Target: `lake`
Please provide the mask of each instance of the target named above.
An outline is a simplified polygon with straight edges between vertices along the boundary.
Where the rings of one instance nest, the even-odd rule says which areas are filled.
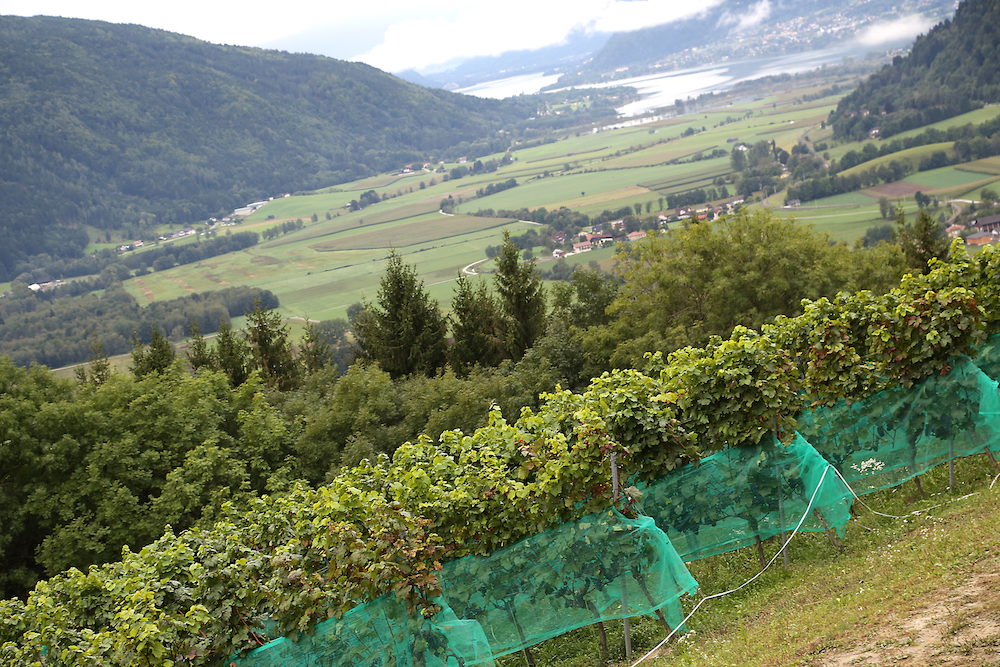
[[[591,88],[605,88],[617,86],[635,87],[642,97],[617,109],[619,114],[626,117],[645,114],[655,109],[673,105],[676,99],[694,98],[703,93],[725,91],[740,82],[783,73],[795,74],[842,62],[845,57],[863,58],[870,48],[853,42],[846,45],[794,54],[740,60],[617,80],[613,82],[584,86]],[[499,99],[516,95],[537,93],[544,87],[558,81],[558,75],[538,73],[506,78],[480,84],[456,91],[476,96]]]

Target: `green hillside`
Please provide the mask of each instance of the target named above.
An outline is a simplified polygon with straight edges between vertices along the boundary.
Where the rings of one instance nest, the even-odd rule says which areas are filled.
[[[862,140],[878,127],[882,138],[939,121],[1000,100],[1000,61],[997,50],[1000,39],[1000,5],[990,0],[967,0],[959,5],[953,20],[946,20],[916,39],[909,55],[896,57],[892,63],[870,77],[851,94],[844,98],[831,116],[835,137]]]
[[[105,229],[128,228],[135,236],[156,224],[194,222],[268,195],[324,187],[455,152],[477,156],[505,148],[507,140],[498,131],[535,113],[531,102],[499,102],[422,88],[365,65],[310,55],[215,45],[184,36],[137,26],[44,17],[26,18],[3,16],[0,25],[0,281],[10,278],[17,262],[43,252],[58,257],[78,257],[87,241],[82,225]]]

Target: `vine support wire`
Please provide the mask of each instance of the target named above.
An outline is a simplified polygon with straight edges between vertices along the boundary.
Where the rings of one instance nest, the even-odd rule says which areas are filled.
[[[624,568],[620,574],[621,594],[623,621],[623,629],[626,654],[626,659],[631,661],[632,653],[630,630],[630,621],[628,615],[628,607],[626,578],[627,568]],[[617,452],[612,451],[610,458],[613,499],[616,504],[619,497],[619,480],[617,462]]]

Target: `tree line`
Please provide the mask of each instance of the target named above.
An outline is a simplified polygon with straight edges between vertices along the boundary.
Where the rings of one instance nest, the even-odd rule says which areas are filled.
[[[82,374],[83,384],[59,379],[40,367],[22,368],[5,359],[0,368],[0,586],[0,596],[23,595],[37,579],[67,569],[116,559],[123,544],[136,549],[157,536],[167,522],[176,529],[213,523],[223,502],[245,503],[258,493],[283,494],[297,479],[314,486],[330,480],[344,467],[391,454],[403,442],[457,428],[469,433],[487,423],[491,404],[512,420],[557,386],[578,390],[610,368],[643,367],[645,351],[671,351],[729,334],[736,325],[757,326],[801,311],[801,300],[860,288],[880,293],[897,283],[909,260],[900,246],[891,244],[852,251],[804,228],[761,212],[734,216],[651,237],[622,249],[613,275],[581,268],[546,294],[532,263],[522,261],[520,249],[507,238],[488,281],[462,277],[456,286],[451,318],[444,317],[410,266],[392,254],[376,298],[351,309],[349,322],[310,324],[302,343],[293,345],[286,326],[265,302],[251,303],[247,326],[241,333],[226,326],[211,340],[196,330],[184,356],[175,354],[161,329],[129,328],[133,373],[112,372],[96,353]],[[343,370],[332,347],[351,347],[353,359]]]
[[[155,329],[175,340],[183,339],[193,322],[205,333],[215,332],[221,325],[229,325],[231,317],[242,316],[257,298],[269,308],[277,307],[278,299],[270,291],[241,286],[154,302],[144,307],[122,288],[121,277],[105,270],[102,295],[91,294],[75,297],[60,297],[50,292],[34,292],[22,284],[15,284],[10,294],[0,300],[0,354],[19,366],[38,364],[55,367],[83,362],[92,356],[91,346],[96,339],[108,355],[128,353],[135,331],[144,343],[150,340],[150,330]]]

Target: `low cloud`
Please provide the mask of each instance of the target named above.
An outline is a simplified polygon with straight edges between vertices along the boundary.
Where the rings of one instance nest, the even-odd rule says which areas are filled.
[[[770,0],[762,0],[753,5],[744,14],[736,14],[726,11],[720,18],[717,25],[721,28],[728,28],[733,32],[740,32],[755,27],[771,16],[772,6]]]
[[[456,5],[454,13],[446,18],[403,20],[389,27],[381,44],[354,58],[388,71],[399,71],[410,68],[419,69],[458,58],[498,55],[507,51],[533,49],[564,43],[569,35],[577,30],[589,33],[627,31],[666,23],[700,14],[722,1],[684,2],[680,0],[577,0],[572,3],[529,0],[509,0],[504,3],[463,3]]]
[[[922,16],[912,15],[892,21],[876,23],[868,26],[859,32],[856,38],[858,42],[866,46],[877,46],[883,44],[910,40],[930,29],[937,22]]]

